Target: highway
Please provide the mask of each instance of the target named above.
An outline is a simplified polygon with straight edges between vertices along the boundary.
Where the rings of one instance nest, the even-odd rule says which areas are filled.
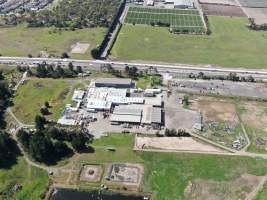
[[[200,72],[216,74],[228,74],[231,72],[236,73],[240,75],[247,75],[245,76],[251,75],[256,78],[256,77],[261,78],[267,79],[267,70],[261,69],[254,69],[232,68],[227,68],[217,67],[209,65],[198,65],[176,64],[165,64],[134,62],[113,61],[105,60],[82,60],[72,59],[50,58],[39,58],[17,57],[0,57],[0,64],[28,65],[31,67],[36,67],[36,64],[44,62],[48,64],[59,64],[63,66],[67,66],[71,61],[74,66],[80,66],[85,68],[99,70],[103,64],[110,64],[116,69],[124,69],[126,65],[133,66],[137,67],[140,70],[148,69],[150,67],[157,68],[158,72],[163,73],[169,72],[170,73],[196,73]]]

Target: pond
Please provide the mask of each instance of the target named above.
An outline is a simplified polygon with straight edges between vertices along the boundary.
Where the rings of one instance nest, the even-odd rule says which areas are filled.
[[[99,191],[85,192],[75,190],[65,189],[55,189],[55,191],[51,197],[50,200],[144,200],[145,198],[141,196],[128,196],[116,193],[111,193],[111,192],[103,194],[99,194]]]

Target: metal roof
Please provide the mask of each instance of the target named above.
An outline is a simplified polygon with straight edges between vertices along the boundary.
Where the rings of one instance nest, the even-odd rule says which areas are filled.
[[[136,123],[140,123],[141,121],[141,115],[124,115],[116,114],[112,114],[110,118],[110,121],[117,122],[121,122]]]
[[[113,112],[113,114],[120,115],[126,115],[141,116],[142,114],[142,109],[139,108],[135,108],[135,105],[129,105],[125,106],[116,106]]]
[[[130,79],[114,78],[98,78],[95,80],[95,84],[124,84],[122,85],[130,84],[128,85],[132,84],[132,80]]]

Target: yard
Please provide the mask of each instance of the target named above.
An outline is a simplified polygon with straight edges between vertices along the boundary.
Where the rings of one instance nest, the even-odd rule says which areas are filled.
[[[31,79],[20,87],[16,94],[14,98],[14,106],[11,108],[16,117],[24,123],[33,124],[35,116],[40,113],[40,109],[44,104],[47,100],[51,105],[49,119],[57,120],[60,116],[61,113],[67,102],[70,102],[72,96],[73,90],[73,86],[75,85],[76,81],[65,79]]]
[[[229,67],[260,68],[266,68],[267,64],[267,33],[249,30],[246,26],[248,22],[246,18],[213,17],[209,17],[209,21],[212,33],[210,36],[206,35],[182,35],[172,34],[165,28],[154,27],[150,26],[128,25],[123,26],[111,53],[110,59],[119,60],[137,60],[154,61],[170,63],[206,64],[210,64],[218,66]]]
[[[72,46],[79,42],[89,44],[89,47],[84,54],[70,54],[71,57],[79,59],[90,59],[91,55],[90,51],[101,43],[105,33],[105,29],[101,28],[84,29],[73,31],[60,31],[56,29],[52,28],[28,28],[24,25],[19,25],[15,27],[5,28],[0,28],[0,54],[3,56],[27,56],[30,54],[36,58],[39,54],[48,54],[60,57],[63,52],[70,52]]]
[[[23,157],[19,157],[16,164],[14,164],[11,168],[5,169],[0,169],[0,199],[41,199],[41,195],[43,195],[46,191],[46,189],[48,185],[48,177],[46,172],[36,168],[30,166],[25,162]],[[12,195],[12,189],[16,183],[22,185],[22,190]]]
[[[206,186],[205,190],[209,192],[215,199],[236,199],[242,197],[252,190],[261,178],[261,176],[267,174],[267,162],[263,160],[241,157],[218,156],[186,154],[142,152],[136,153],[132,151],[134,137],[130,135],[112,134],[107,137],[100,139],[94,141],[92,145],[95,149],[95,153],[81,154],[73,158],[78,168],[80,163],[103,164],[107,164],[113,162],[117,162],[139,163],[144,165],[145,171],[145,175],[143,189],[144,192],[153,192],[155,200],[186,199],[195,199],[189,198],[191,194]],[[197,184],[197,188],[190,193],[186,192],[191,183]],[[205,194],[200,194],[198,199],[205,199]],[[107,148],[114,148],[116,151],[108,151]],[[223,185],[225,186],[223,191],[219,189]],[[239,195],[235,195],[237,191]],[[211,186],[207,184],[212,183]]]

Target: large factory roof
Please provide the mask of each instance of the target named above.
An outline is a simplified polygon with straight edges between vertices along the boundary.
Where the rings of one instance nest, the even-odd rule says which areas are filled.
[[[132,80],[130,79],[114,78],[98,78],[95,80],[95,84],[118,84],[129,85],[127,84],[131,85],[132,84]]]

